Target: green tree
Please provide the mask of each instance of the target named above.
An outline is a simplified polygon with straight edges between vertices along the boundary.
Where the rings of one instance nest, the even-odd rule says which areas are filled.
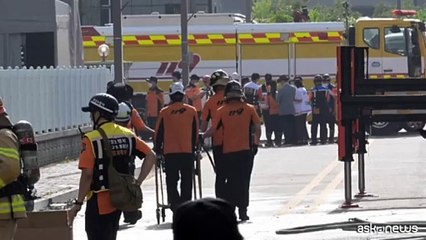
[[[254,19],[258,22],[292,22],[293,20],[292,13],[294,8],[300,7],[300,3],[296,0],[258,0],[254,3],[252,12]]]
[[[426,9],[421,9],[417,10],[417,18],[424,22],[426,22]]]
[[[274,14],[271,12],[272,8],[272,0],[263,0],[261,1],[256,1],[253,6],[252,13],[254,19],[258,22],[269,22]]]
[[[374,12],[372,17],[381,18],[388,17],[392,17],[392,10],[395,9],[395,6],[390,5],[385,3],[385,2],[382,1],[375,7]]]
[[[254,3],[253,10],[253,15],[255,20],[259,22],[293,22],[293,12],[296,10],[301,10],[301,2],[298,0],[258,0]],[[309,9],[309,17],[312,22],[339,21],[345,21],[345,9],[343,4],[346,0],[336,0],[336,5],[329,7],[319,6]],[[353,11],[349,9],[348,18],[350,23],[355,21],[361,14]]]

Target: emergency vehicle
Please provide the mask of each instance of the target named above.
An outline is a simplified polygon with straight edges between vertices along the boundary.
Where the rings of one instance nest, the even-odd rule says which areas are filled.
[[[426,51],[425,44],[424,25],[421,21],[410,18],[403,18],[402,15],[414,15],[412,11],[394,10],[395,18],[360,18],[347,32],[343,22],[263,23],[244,23],[244,16],[237,14],[215,14],[199,13],[192,15],[188,23],[188,34],[190,54],[190,73],[200,76],[211,73],[217,69],[223,69],[229,73],[236,72],[243,76],[249,76],[255,71],[262,75],[269,73],[276,77],[283,74],[304,77],[307,89],[313,85],[311,81],[316,74],[329,73],[333,78],[336,74],[336,46],[348,44],[369,48],[368,74],[370,78],[400,78],[425,76],[425,63],[424,58]],[[134,87],[136,92],[145,92],[147,87],[145,80],[151,76],[160,78],[159,85],[164,89],[168,89],[172,72],[181,69],[180,15],[162,15],[157,13],[149,15],[131,15],[123,16],[123,60],[131,63],[126,81]],[[112,47],[113,39],[113,25],[106,26],[83,26],[84,51],[86,63],[99,62],[98,47],[105,43]],[[374,123],[372,133],[381,134],[395,133],[404,127],[409,131],[425,124],[417,122],[408,124],[404,123]],[[113,61],[113,55],[109,55],[107,61]],[[348,37],[344,37],[346,31]]]

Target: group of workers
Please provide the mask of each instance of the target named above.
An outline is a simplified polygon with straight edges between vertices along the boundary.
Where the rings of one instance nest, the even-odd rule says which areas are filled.
[[[267,140],[265,147],[288,145],[303,145],[308,144],[309,135],[307,128],[307,117],[309,113],[312,117],[311,124],[311,145],[331,143],[335,143],[334,139],[336,118],[336,88],[331,82],[331,77],[327,74],[319,74],[314,77],[314,85],[312,89],[306,90],[302,77],[296,75],[292,80],[286,75],[279,76],[277,80],[274,80],[271,74],[265,74],[263,84],[259,83],[261,76],[257,73],[252,73],[251,78],[242,78],[241,82],[243,83],[246,101],[255,106],[259,115],[261,115],[265,126]],[[318,125],[320,128],[320,137],[318,142]],[[327,124],[330,131],[327,131]],[[271,139],[274,134],[274,140]]]
[[[94,130],[83,135],[79,167],[82,171],[78,196],[74,203],[74,207],[70,210],[71,221],[81,208],[83,201],[87,199],[85,218],[88,239],[116,239],[121,211],[113,206],[110,200],[107,169],[108,157],[100,132],[105,132],[111,144],[113,165],[118,172],[134,174],[134,157],[144,159],[139,176],[137,176],[137,184],[142,184],[155,163],[156,159],[164,158],[168,201],[171,209],[174,213],[182,203],[192,200],[192,180],[197,149],[204,138],[212,137],[216,180],[216,197],[226,200],[234,209],[238,208],[239,220],[248,221],[247,209],[249,202],[249,190],[251,174],[261,132],[260,127],[261,121],[255,107],[245,101],[243,90],[240,83],[231,79],[226,72],[219,70],[208,76],[208,84],[211,88],[199,91],[195,82],[200,80],[192,76],[190,85],[185,88],[176,73],[173,74],[176,79],[171,85],[168,94],[171,101],[164,106],[163,91],[156,86],[157,80],[153,77],[148,80],[151,85],[146,100],[156,102],[147,109],[148,123],[154,130],[145,124],[131,104],[132,89],[127,85],[120,83],[110,83],[106,93],[100,93],[91,98],[87,107],[81,108],[85,112],[90,112]],[[153,132],[154,145],[153,150],[133,132],[134,128],[144,131]],[[133,224],[141,217],[140,212],[124,212],[124,221]],[[210,96],[203,106],[197,106],[197,102],[206,95]],[[177,183],[181,181],[179,190]],[[207,81],[207,76],[202,80]],[[211,121],[211,127],[207,122]]]
[[[105,133],[110,143],[112,151],[112,164],[117,171],[126,174],[135,174],[135,156],[144,161],[136,182],[141,185],[160,156],[164,157],[168,201],[171,209],[174,213],[181,204],[192,199],[192,180],[197,148],[205,138],[212,138],[212,147],[216,177],[215,182],[215,196],[228,201],[234,210],[238,209],[238,216],[241,221],[249,220],[247,209],[249,205],[249,190],[255,155],[257,154],[261,132],[261,116],[265,122],[268,140],[267,144],[271,144],[271,134],[275,133],[275,145],[281,145],[281,134],[284,133],[285,143],[297,144],[307,140],[306,123],[306,115],[309,109],[302,104],[311,106],[313,115],[312,144],[316,142],[316,126],[332,121],[323,113],[331,111],[330,97],[334,97],[331,86],[324,86],[330,78],[326,75],[319,75],[314,78],[315,85],[309,96],[300,77],[291,81],[287,76],[280,76],[277,82],[269,74],[265,76],[266,84],[258,85],[259,74],[253,74],[251,81],[242,86],[237,75],[229,76],[223,69],[202,77],[205,86],[202,90],[198,85],[199,77],[192,74],[188,87],[183,86],[179,72],[173,72],[173,81],[168,94],[171,101],[166,105],[164,101],[164,91],[157,86],[158,80],[154,77],[148,79],[150,86],[147,96],[147,126],[131,103],[133,91],[130,86],[120,83],[108,83],[106,93],[98,93],[90,99],[88,106],[82,108],[82,112],[89,112],[93,125],[93,130],[83,135],[79,166],[81,173],[78,196],[69,214],[71,223],[86,199],[87,203],[85,215],[87,239],[116,239],[120,218],[122,211],[113,206],[108,189],[108,163],[110,159],[103,141],[101,132]],[[134,130],[146,131],[153,134],[154,148],[150,147],[135,134]],[[133,224],[143,216],[138,212],[124,212],[124,221]],[[0,154],[12,158],[12,150],[0,149]],[[321,143],[326,140],[321,129]],[[178,190],[178,180],[182,182]],[[14,212],[19,217],[19,211]]]

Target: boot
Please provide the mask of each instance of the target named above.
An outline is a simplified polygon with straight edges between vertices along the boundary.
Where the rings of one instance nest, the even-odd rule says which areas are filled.
[[[239,218],[241,221],[245,221],[249,220],[249,216],[247,214],[247,208],[239,208],[238,210],[239,214]]]
[[[142,218],[142,213],[139,209],[138,211],[130,212],[124,212],[124,222],[132,225],[136,224],[137,221]]]
[[[266,148],[273,147],[274,145],[272,141],[273,140],[268,140],[265,145]]]

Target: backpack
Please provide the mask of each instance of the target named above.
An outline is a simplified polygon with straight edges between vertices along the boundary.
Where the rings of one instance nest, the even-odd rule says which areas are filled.
[[[35,195],[36,189],[35,191],[34,185],[40,178],[40,172],[38,163],[37,158],[37,145],[35,141],[34,132],[31,124],[27,121],[21,120],[14,125],[9,129],[15,134],[18,140],[19,145],[20,163],[21,172],[18,178],[15,182],[9,184],[5,187],[0,190],[0,197],[4,196],[8,196],[16,194],[22,194],[26,203],[26,211],[32,211],[34,206],[33,201],[38,198]]]
[[[245,87],[244,90],[244,94],[246,98],[246,102],[252,105],[258,105],[259,101],[258,97],[258,93],[256,89],[248,87]]]
[[[130,174],[126,174],[118,172],[113,166],[113,161],[112,150],[111,145],[108,138],[103,129],[99,128],[98,130],[103,138],[102,140],[104,144],[107,156],[109,161],[108,166],[108,176],[109,190],[111,202],[114,207],[120,210],[125,211],[136,211],[141,207],[143,200],[142,192],[140,186],[136,183],[136,179]]]

